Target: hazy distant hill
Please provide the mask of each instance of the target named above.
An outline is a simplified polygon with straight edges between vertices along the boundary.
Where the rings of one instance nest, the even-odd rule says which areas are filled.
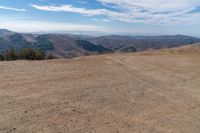
[[[59,58],[70,58],[78,56],[100,54],[116,52],[133,52],[142,51],[150,49],[155,49],[170,48],[188,45],[200,42],[200,39],[198,38],[187,36],[180,35],[170,36],[120,36],[116,35],[108,36],[103,36],[97,37],[73,35],[67,34],[63,35],[57,34],[45,34],[41,35],[33,34],[29,34],[17,33],[3,29],[0,29],[0,53],[1,53],[9,49],[19,50],[25,48],[35,48],[40,49]]]
[[[105,47],[114,50],[122,51],[125,49],[129,49],[135,48],[137,52],[138,51],[142,51],[150,49],[154,49],[169,48],[177,47],[191,44],[195,43],[200,42],[200,39],[198,38],[187,36],[180,35],[176,35],[174,36],[103,36],[89,39],[92,43],[104,46]]]
[[[2,37],[13,34],[15,33],[6,29],[0,29],[0,37]]]

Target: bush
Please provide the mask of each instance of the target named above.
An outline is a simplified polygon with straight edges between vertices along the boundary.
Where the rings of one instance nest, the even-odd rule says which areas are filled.
[[[2,55],[0,55],[0,61],[3,61],[4,60],[4,56]]]
[[[24,49],[19,52],[19,55],[20,59],[29,60],[44,60],[45,58],[45,53],[43,51],[36,49],[32,49],[28,48],[30,49]]]
[[[55,58],[51,55],[46,55],[45,52],[42,51],[38,49],[26,48],[28,49],[23,49],[17,53],[13,50],[9,50],[7,51],[2,55],[0,55],[0,61],[6,60],[8,61],[20,59],[23,60],[42,60],[49,59],[53,59]]]
[[[46,58],[47,60],[54,59],[56,58],[52,55],[48,55]]]
[[[17,60],[18,58],[18,56],[14,50],[7,50],[4,55],[4,59],[9,61],[12,60]]]

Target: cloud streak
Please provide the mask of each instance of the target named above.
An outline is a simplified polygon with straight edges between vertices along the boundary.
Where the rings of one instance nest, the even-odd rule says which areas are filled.
[[[116,11],[105,9],[90,9],[75,7],[71,5],[62,5],[58,6],[54,5],[52,6],[46,5],[44,6],[32,4],[31,6],[36,9],[45,11],[66,12],[78,13],[80,14],[94,16],[104,16],[113,19],[126,22],[134,23],[155,24],[178,24],[183,23],[191,25],[192,24],[197,24],[198,21],[200,21],[200,12],[196,10],[200,7],[200,1],[198,0],[176,0],[178,1],[170,0],[164,0],[166,1],[160,0],[96,0],[99,2],[103,5],[109,6],[111,7],[116,6],[114,7],[120,10],[118,11],[114,10]]]
[[[101,27],[100,27],[93,25],[80,24],[64,23],[54,22],[48,23],[50,22],[34,21],[17,21],[13,22],[3,21],[5,22],[0,22],[0,28],[4,28],[16,31],[25,32],[34,32],[43,31],[47,32],[58,31],[97,31],[101,30]]]
[[[78,14],[92,15],[90,16],[95,15],[116,15],[120,14],[109,10],[103,9],[89,9],[81,8],[73,7],[72,5],[68,5],[54,6],[41,6],[33,4],[30,5],[36,9],[41,10],[48,11],[63,12],[61,11],[65,12],[80,13]]]
[[[10,7],[4,6],[0,6],[0,9],[7,10],[9,10],[21,12],[25,12],[27,10],[25,9],[21,9]]]

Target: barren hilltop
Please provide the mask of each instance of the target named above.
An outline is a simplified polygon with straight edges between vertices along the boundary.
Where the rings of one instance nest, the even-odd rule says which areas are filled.
[[[200,45],[182,47],[177,49],[163,50],[156,52],[147,52],[123,54],[116,54],[82,57],[66,60],[26,61],[0,62],[0,133],[29,133],[33,132],[50,133],[59,133],[63,132],[78,133],[159,133],[199,133],[200,129],[200,68]]]

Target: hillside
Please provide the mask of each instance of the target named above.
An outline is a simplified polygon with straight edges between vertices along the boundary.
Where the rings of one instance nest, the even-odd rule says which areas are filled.
[[[0,132],[3,133],[13,132],[17,133],[28,132],[36,132],[55,133],[62,132],[83,133],[87,132],[106,133],[113,133],[117,132],[122,133],[155,133],[159,132],[166,133],[199,133],[200,129],[200,92],[199,88],[200,84],[200,52],[191,52],[199,46],[195,45],[188,48],[192,51],[190,52],[182,52],[178,51],[170,52],[163,51],[138,53],[101,55],[97,56],[83,57],[65,60],[33,61],[35,62],[26,61],[0,62],[0,82]],[[185,47],[179,49],[189,49]]]
[[[14,34],[15,32],[10,31],[6,29],[0,29],[0,37],[2,37]]]
[[[91,55],[110,53],[121,52],[133,52],[144,51],[152,49],[156,49],[171,48],[189,45],[200,42],[200,39],[198,38],[187,36],[180,35],[170,36],[119,36],[117,35],[96,37],[80,35],[60,34],[32,34],[16,33],[11,31],[5,30],[0,30],[0,55],[7,50],[12,49],[17,51],[21,49],[28,48],[34,48],[42,50],[49,54],[51,54],[58,58],[71,58],[80,56]]]
[[[173,52],[184,53],[189,53],[200,52],[200,43],[196,43],[198,44],[195,44],[187,46],[177,47],[179,48],[166,49],[165,51]]]

